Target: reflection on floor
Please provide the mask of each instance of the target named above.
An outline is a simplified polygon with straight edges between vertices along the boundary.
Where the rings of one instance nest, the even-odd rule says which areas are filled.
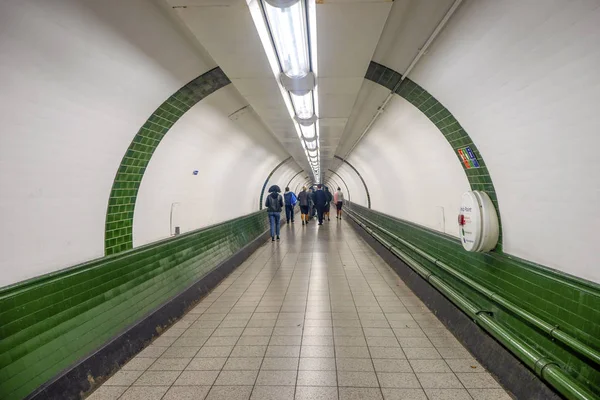
[[[320,227],[314,222],[304,227],[299,223],[282,227],[281,242],[267,242],[195,308],[133,359],[88,398],[94,400],[208,399],[212,400],[267,399],[271,400],[304,399],[335,400],[404,399],[501,400],[510,398],[499,385],[405,285],[398,277],[344,221],[334,220]]]

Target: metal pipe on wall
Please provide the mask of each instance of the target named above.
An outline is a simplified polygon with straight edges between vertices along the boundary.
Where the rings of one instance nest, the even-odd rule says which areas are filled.
[[[469,286],[509,309],[532,324],[546,332],[552,337],[556,338],[573,350],[595,362],[599,359],[599,354],[593,349],[567,334],[559,330],[557,326],[549,324],[506,300],[492,291],[485,288],[408,242],[353,211],[347,212],[352,219],[370,234],[448,298],[475,321],[479,325],[504,345],[535,372],[539,376],[570,400],[594,400],[596,396],[576,382],[555,363],[547,358],[511,333],[495,321],[486,313],[405,252],[399,249],[373,230],[368,224],[397,241],[436,265],[446,270]],[[556,331],[561,332],[558,336],[553,335]],[[547,327],[553,328],[548,332]]]
[[[400,80],[390,92],[380,107],[378,107],[377,111],[361,135],[356,141],[351,148],[345,155],[344,158],[347,158],[369,130],[384,110],[396,91],[414,68],[424,54],[447,23],[448,21],[462,2],[462,0],[455,0],[442,19],[411,62],[406,70],[402,75]]]

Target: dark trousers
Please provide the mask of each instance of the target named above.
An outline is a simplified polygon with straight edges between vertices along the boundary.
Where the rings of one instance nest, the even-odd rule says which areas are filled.
[[[318,218],[319,224],[322,224],[323,222],[323,216],[325,208],[325,206],[316,206]]]
[[[286,217],[286,221],[289,223],[291,220],[293,223],[294,219],[294,206],[290,205],[286,205],[285,207]]]

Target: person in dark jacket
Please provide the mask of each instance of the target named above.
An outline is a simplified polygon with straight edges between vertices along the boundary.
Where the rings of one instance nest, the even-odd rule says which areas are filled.
[[[285,188],[284,198],[286,218],[287,223],[294,223],[294,208],[297,201],[297,198],[294,193],[289,190],[289,186]]]
[[[280,224],[281,212],[284,205],[282,196],[277,192],[271,192],[267,197],[265,204],[268,213],[270,224],[270,230],[272,241],[275,241],[275,235],[277,240],[280,240]]]
[[[328,201],[328,197],[323,189],[321,184],[319,184],[316,191],[315,191],[313,196],[316,209],[317,209],[318,221],[319,221],[318,225],[323,225],[323,217],[326,205]]]
[[[314,191],[312,187],[309,190],[308,194],[309,206],[309,211],[308,218],[309,220],[313,218],[314,216],[315,211],[314,202]],[[307,222],[308,224],[308,219]]]
[[[301,212],[302,225],[308,224],[309,218],[308,213],[309,215],[309,195],[307,191],[305,186],[303,186],[301,191],[298,195],[298,200]]]
[[[324,209],[324,218],[325,216],[329,222],[330,220],[330,207],[331,203],[333,200],[333,196],[328,187],[325,186],[324,189],[325,193],[327,197],[327,202]]]

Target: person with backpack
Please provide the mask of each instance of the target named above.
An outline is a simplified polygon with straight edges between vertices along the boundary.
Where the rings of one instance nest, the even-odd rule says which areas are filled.
[[[303,186],[301,191],[297,196],[301,212],[302,225],[308,224],[309,220],[309,194],[306,190],[306,186]]]
[[[289,187],[285,187],[284,199],[285,205],[286,219],[287,223],[294,223],[294,208],[297,202],[297,198],[295,194],[294,193],[290,191]]]
[[[270,225],[270,230],[272,241],[275,241],[275,237],[279,242],[280,238],[280,224],[281,212],[283,208],[284,204],[282,196],[279,194],[278,187],[275,189],[271,190],[266,200],[265,205],[268,213]]]
[[[338,219],[342,219],[342,210],[344,198],[343,192],[342,192],[340,187],[338,187],[336,192],[334,195],[334,200],[336,207],[337,211],[337,215],[336,218]]]
[[[329,190],[330,189],[326,186],[325,185],[324,189],[326,197],[326,202],[324,210],[324,217],[327,217],[327,220],[330,221],[330,205],[333,200],[333,196]]]

